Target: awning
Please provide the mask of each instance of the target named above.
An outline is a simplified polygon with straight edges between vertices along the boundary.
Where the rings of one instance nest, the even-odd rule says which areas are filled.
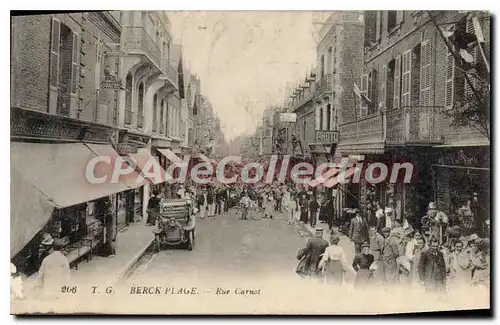
[[[87,177],[87,164],[98,155],[109,155],[113,157],[118,154],[109,146],[99,146],[89,145],[92,149],[81,143],[66,143],[62,144],[11,142],[11,217],[12,221],[11,230],[11,254],[16,254],[18,250],[25,246],[33,237],[49,220],[53,209],[66,207],[94,200],[109,195],[133,188],[132,180],[136,179],[139,174],[131,174],[115,183],[107,182],[100,184],[91,183]],[[94,169],[96,178],[108,174],[112,167],[108,164],[98,165]]]
[[[11,201],[10,232],[10,254],[12,258],[40,231],[50,219],[55,205],[51,199],[37,189],[22,176],[20,172],[15,169],[11,166],[11,190],[10,197]]]
[[[143,176],[148,176],[149,181],[155,185],[163,183],[170,179],[165,170],[161,167],[159,163],[155,166],[152,165],[151,162],[157,159],[148,152],[142,152],[135,154],[129,154],[128,156],[132,158],[135,162],[137,164],[136,168],[141,171]],[[147,181],[145,178],[144,180],[146,183]],[[155,173],[161,173],[158,175]],[[150,175],[155,175],[154,177]],[[154,169],[157,168],[157,170]]]

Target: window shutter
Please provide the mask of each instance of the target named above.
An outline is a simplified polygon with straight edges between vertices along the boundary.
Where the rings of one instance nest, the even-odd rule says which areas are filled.
[[[321,130],[320,124],[321,118],[321,108],[318,104],[316,107],[316,113],[315,130]]]
[[[380,93],[380,107],[382,108],[386,108],[387,92],[387,65],[384,65],[382,68],[381,82]]]
[[[393,109],[398,109],[400,106],[401,83],[401,56],[397,56],[395,59],[394,83]]]
[[[420,106],[430,106],[430,100],[431,78],[431,73],[432,51],[432,44],[429,39],[421,43],[421,53],[420,76]]]
[[[454,62],[454,58],[451,54],[447,52],[447,67],[446,71],[445,90],[445,107],[449,109],[453,107],[454,95],[454,79],[455,73],[454,69],[455,65]]]
[[[376,31],[375,40],[378,41],[380,39],[381,35],[381,25],[382,15],[382,11],[377,11],[376,16]]]
[[[411,105],[411,72],[412,54],[411,50],[404,52],[402,59],[402,88],[401,103],[402,107]]]
[[[404,18],[404,11],[397,11],[396,18],[396,24],[399,24],[403,22]]]
[[[52,19],[51,41],[50,64],[50,85],[55,87],[59,87],[59,69],[60,47],[60,22],[56,19]]]
[[[468,48],[468,53],[473,57],[473,61],[472,65],[476,64],[478,61],[478,48],[479,47],[475,46],[473,48],[469,49]],[[475,33],[472,20],[469,16],[467,19],[466,28],[466,33],[469,33],[474,35]],[[464,81],[465,85],[465,96],[468,97],[473,95],[473,92],[469,85],[466,81]],[[471,76],[470,75],[470,79],[474,88],[477,88],[477,81],[475,77]]]
[[[361,94],[367,96],[368,90],[368,74],[363,74],[361,80],[361,90],[360,88]],[[366,116],[368,112],[366,111],[368,110],[367,103],[362,99],[360,99],[360,117],[362,117]]]
[[[76,94],[77,92],[78,79],[79,73],[78,75],[79,67],[78,59],[79,55],[79,36],[75,33],[73,33],[72,57],[72,66],[71,87],[71,93]]]
[[[378,71],[375,69],[373,69],[370,75],[370,80],[371,86],[370,84],[371,93],[369,98],[371,101],[371,110],[373,114],[377,109],[378,101]]]

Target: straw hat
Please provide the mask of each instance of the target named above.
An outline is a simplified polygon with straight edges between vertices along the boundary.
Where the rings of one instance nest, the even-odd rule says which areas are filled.
[[[42,240],[41,245],[50,246],[52,246],[54,242],[54,240],[50,234],[44,232]]]

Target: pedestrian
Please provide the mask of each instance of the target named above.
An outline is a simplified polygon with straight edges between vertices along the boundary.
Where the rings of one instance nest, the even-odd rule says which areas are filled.
[[[418,268],[422,252],[427,248],[424,237],[418,237],[411,253],[406,255],[410,260],[411,266],[410,273],[411,283],[412,287],[416,287],[420,286],[420,281],[418,273]]]
[[[265,196],[264,203],[264,218],[270,217],[268,218],[273,219],[274,208],[275,207],[274,198],[274,197],[271,191]]]
[[[316,196],[313,195],[309,203],[309,219],[310,225],[313,229],[316,225],[316,222],[318,217],[319,205]]]
[[[298,203],[295,197],[293,196],[292,195],[289,203],[290,209],[290,213],[289,217],[292,224],[299,222],[299,218],[300,218]]]
[[[355,276],[355,270],[351,267],[347,261],[345,252],[343,248],[339,246],[340,237],[337,232],[333,232],[330,237],[330,245],[325,250],[318,267],[322,271],[324,283],[329,284],[327,285],[341,286],[348,281],[346,275]]]
[[[292,200],[289,192],[285,189],[282,200],[282,208],[285,215],[285,219],[286,219],[288,224],[292,224],[293,218],[292,220],[291,207],[291,202]]]
[[[48,255],[43,260],[39,269],[37,276],[36,291],[48,298],[53,298],[57,299],[61,293],[61,288],[62,286],[71,284],[70,278],[70,266],[67,257],[60,251],[61,245],[60,240],[54,240],[50,235],[46,233],[42,242],[41,245],[48,248]]]
[[[357,272],[354,281],[354,285],[357,287],[361,287],[365,286],[369,283],[371,279],[370,274],[370,267],[374,261],[374,256],[370,252],[370,245],[366,242],[361,245],[362,250],[360,254],[358,254],[354,257],[352,265],[355,271]]]
[[[147,212],[148,213],[147,224],[150,225],[154,226],[159,215],[160,205],[161,200],[159,197],[160,193],[156,190],[153,191],[153,196],[149,199],[148,203]]]
[[[316,228],[314,237],[309,238],[305,247],[299,251],[297,257],[300,261],[297,269],[297,273],[302,276],[311,277],[312,279],[319,280],[320,271],[319,263],[321,256],[329,245],[327,241],[323,237],[323,228]]]
[[[282,199],[283,195],[282,190],[280,187],[277,187],[275,191],[275,211],[280,212],[282,212]]]
[[[251,203],[252,203],[247,191],[245,193],[239,204],[242,209],[242,220],[247,220],[248,213]]]
[[[303,223],[307,223],[308,221],[309,216],[308,215],[309,200],[307,198],[307,193],[306,195],[305,193],[301,195],[299,200],[300,214],[300,221]]]
[[[472,276],[471,285],[475,287],[481,287],[485,289],[489,289],[490,285],[490,244],[489,239],[484,238],[477,241],[477,252],[474,256],[471,261]]]
[[[208,192],[206,187],[203,187],[197,198],[198,209],[200,212],[200,219],[205,219],[203,218],[207,217],[209,207],[208,200]]]
[[[209,187],[207,193],[208,214],[208,217],[215,217],[215,196],[214,189],[211,187]]]
[[[350,239],[354,242],[355,248],[355,254],[361,253],[361,245],[367,240],[368,236],[368,226],[366,220],[363,219],[359,211],[357,211],[356,216],[351,220],[349,230],[349,235]]]
[[[373,276],[374,284],[379,285],[383,284],[385,279],[385,275],[383,269],[382,257],[382,253],[385,241],[383,236],[379,233],[377,231],[376,225],[372,225],[369,229],[369,234],[370,252],[374,257],[374,267]]]
[[[469,284],[471,280],[472,276],[471,267],[472,262],[470,256],[463,248],[463,244],[460,240],[456,240],[454,244],[454,251],[450,255],[450,260],[449,264],[450,268],[449,285],[450,288],[459,288]]]
[[[321,214],[325,217],[323,217],[326,221],[330,230],[332,230],[332,229],[334,225],[335,214],[334,203],[334,199],[331,195],[327,195],[324,202],[320,208],[320,216]]]
[[[401,254],[399,250],[400,248],[400,235],[398,232],[394,232],[388,227],[382,228],[382,233],[385,239],[382,254],[383,268],[385,276],[385,283],[389,285],[395,284],[398,279],[398,275],[399,271],[397,263],[397,259]]]
[[[418,267],[418,271],[421,282],[425,287],[426,292],[439,292],[445,290],[446,274],[445,263],[443,253],[439,249],[439,239],[432,237],[428,249],[422,252]]]

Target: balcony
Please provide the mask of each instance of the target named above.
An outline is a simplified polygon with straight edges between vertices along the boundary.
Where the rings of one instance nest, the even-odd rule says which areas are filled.
[[[129,53],[134,53],[146,55],[152,62],[158,66],[160,66],[161,55],[161,51],[154,41],[143,27],[125,27],[125,33],[124,50]]]
[[[132,124],[132,120],[133,112],[130,110],[125,110],[125,118],[124,122],[126,125],[130,125]]]
[[[294,103],[293,108],[294,110],[299,108],[301,107],[311,100],[312,100],[313,96],[313,94],[311,91],[304,96],[300,97],[301,98],[297,97]]]
[[[435,127],[434,127],[436,111],[440,108],[432,106],[430,107],[422,106],[409,106],[399,109],[387,111],[387,136],[386,143],[391,146],[400,145],[426,146],[430,145],[439,144],[443,142],[440,136],[435,131]]]
[[[319,79],[316,85],[316,93],[320,95],[326,92],[330,92],[333,91],[332,84],[332,74],[327,74],[325,75]]]
[[[383,115],[377,113],[362,118],[350,123],[345,124],[340,126],[340,134],[338,150],[341,152],[345,152],[351,154],[357,153],[364,154],[380,154],[384,152],[384,142]]]
[[[163,73],[167,78],[171,84],[175,86],[178,90],[178,73],[176,70],[167,59],[161,59],[161,63],[160,66],[161,70]]]
[[[315,132],[315,142],[318,143],[337,143],[339,139],[339,132],[337,131],[317,130]]]
[[[144,126],[144,116],[140,115],[138,115],[137,118],[137,127],[139,128],[143,128]]]

